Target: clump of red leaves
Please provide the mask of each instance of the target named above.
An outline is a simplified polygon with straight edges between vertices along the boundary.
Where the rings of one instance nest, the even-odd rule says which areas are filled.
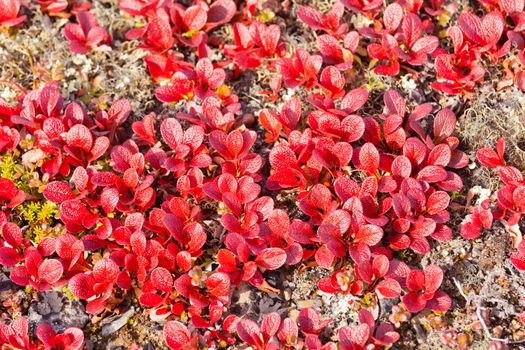
[[[472,214],[467,216],[460,233],[467,239],[475,239],[481,234],[483,229],[490,229],[496,219],[501,222],[513,238],[514,246],[517,250],[511,257],[511,261],[514,266],[521,270],[525,270],[525,243],[522,239],[519,223],[525,213],[525,181],[520,170],[513,166],[507,165],[504,156],[506,143],[504,137],[497,140],[496,149],[486,148],[482,148],[478,150],[476,156],[479,162],[486,167],[498,170],[499,179],[503,182],[503,186],[499,188],[495,196],[484,200],[478,205],[472,208]]]
[[[75,328],[68,328],[62,334],[57,334],[50,325],[42,323],[38,325],[36,330],[37,340],[31,340],[28,333],[29,327],[28,320],[24,317],[19,317],[9,325],[4,324],[0,324],[0,344],[7,349],[26,349],[30,350],[43,349],[79,350],[83,348],[84,342],[84,335],[81,329]]]
[[[164,328],[164,338],[170,349],[233,345],[244,342],[259,350],[306,346],[310,349],[370,349],[393,345],[400,337],[393,325],[382,321],[374,308],[380,299],[399,299],[408,312],[447,312],[452,300],[440,289],[444,273],[438,265],[410,266],[402,257],[406,252],[421,257],[430,253],[434,245],[451,240],[449,193],[460,190],[463,184],[456,171],[469,163],[453,134],[457,118],[450,108],[429,103],[415,104],[392,88],[384,92],[382,105],[367,104],[369,94],[354,65],[370,64],[376,74],[396,76],[409,73],[415,78],[434,64],[434,89],[451,94],[472,90],[485,74],[484,60],[496,61],[513,53],[523,62],[523,5],[512,1],[484,2],[484,17],[462,12],[456,24],[445,29],[435,18],[443,12],[442,1],[393,3],[383,8],[380,1],[340,1],[325,14],[312,7],[299,7],[298,18],[317,33],[318,53],[288,45],[278,24],[266,23],[262,5],[255,0],[237,4],[230,0],[196,1],[187,7],[175,1],[120,0],[120,8],[129,15],[143,18],[144,25],[127,31],[126,38],[140,41],[139,48],[148,51],[144,61],[153,80],[159,84],[154,95],[159,101],[177,104],[177,113],[165,115],[150,114],[130,124],[131,105],[126,99],[113,101],[107,109],[88,108],[77,101],[63,100],[58,83],[52,82],[23,94],[14,106],[0,100],[0,153],[5,154],[41,152],[32,169],[42,181],[41,186],[23,186],[13,178],[0,178],[0,264],[10,269],[10,278],[16,284],[40,290],[67,286],[74,296],[86,302],[86,310],[94,315],[110,309],[116,298],[134,297],[155,316],[169,319]],[[260,327],[255,321],[229,313],[232,289],[244,282],[266,291],[274,290],[265,279],[268,271],[309,263],[331,271],[329,276],[318,281],[319,290],[328,293],[346,293],[372,302],[362,303],[357,325],[337,329],[338,345],[320,335],[330,320],[321,321],[315,309],[301,309],[298,321],[273,313],[263,316]],[[474,210],[461,234],[473,239],[496,218],[515,226],[525,210],[525,188],[520,171],[504,164],[502,140],[496,150],[481,149],[477,156],[484,165],[498,167],[505,186],[498,192],[498,209],[493,214],[487,201]],[[85,54],[101,45],[111,45],[111,37],[89,11],[89,3],[39,1],[42,11],[52,16],[75,17],[77,22],[65,24],[64,32],[73,53]],[[243,125],[242,104],[230,86],[244,69],[269,71],[268,89],[262,92],[271,101],[278,101],[285,87],[305,92],[287,99],[276,109],[262,109],[257,116],[261,129]],[[50,224],[61,228],[60,234],[45,236],[37,242],[23,234],[24,220],[15,214],[18,205],[46,200],[58,205],[60,218]],[[79,349],[84,338],[76,328],[57,335],[48,325],[39,325],[36,335],[45,348]],[[0,325],[0,341],[13,347],[32,348],[25,318],[19,318],[10,326]],[[1,0],[0,24],[8,26],[21,24],[20,1]],[[371,26],[356,29],[342,19],[347,9],[370,18]],[[214,30],[230,22],[234,38],[226,44]],[[300,215],[276,202],[284,194],[293,199],[300,210]],[[511,259],[518,268],[525,268],[525,244]],[[267,158],[258,153],[264,141],[270,150]],[[452,46],[438,36],[444,28],[452,41]],[[512,77],[519,80],[524,71],[517,69]],[[220,229],[212,233],[213,221]],[[133,132],[123,127],[128,121]]]

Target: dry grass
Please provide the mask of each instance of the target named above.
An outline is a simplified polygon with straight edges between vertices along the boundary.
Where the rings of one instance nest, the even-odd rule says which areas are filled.
[[[459,135],[472,156],[478,148],[484,147],[495,147],[496,140],[500,137],[505,137],[507,144],[506,153],[505,155],[508,163],[521,168],[525,168],[525,154],[522,143],[525,139],[525,125],[522,120],[525,115],[525,94],[517,89],[507,89],[498,93],[492,89],[484,89],[479,91],[477,96],[459,119]]]
[[[0,59],[2,66],[0,73],[0,86],[3,98],[12,99],[16,96],[16,90],[12,82],[17,82],[27,89],[37,88],[52,80],[61,81],[63,95],[70,98],[79,98],[88,105],[92,100],[126,98],[130,99],[135,113],[142,115],[146,110],[150,110],[158,105],[153,95],[154,87],[143,62],[144,52],[135,48],[136,42],[121,41],[126,30],[135,22],[125,17],[110,15],[118,11],[116,1],[95,2],[92,11],[114,39],[113,48],[100,48],[85,55],[75,55],[70,52],[68,43],[63,36],[63,27],[68,21],[63,19],[52,19],[35,10],[31,19],[31,23],[20,30],[0,34]]]

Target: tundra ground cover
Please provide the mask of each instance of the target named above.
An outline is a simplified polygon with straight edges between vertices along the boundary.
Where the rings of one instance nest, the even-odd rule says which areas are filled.
[[[516,251],[501,258],[513,264],[505,267],[517,280],[525,266],[525,245],[521,242],[520,223],[525,207],[525,187],[519,164],[505,163],[505,139],[498,140],[495,149],[483,147],[476,152],[456,135],[461,114],[485,87],[521,94],[523,88],[524,2],[507,0],[465,3],[436,1],[342,1],[306,4],[290,2],[216,0],[191,2],[126,0],[104,6],[104,2],[0,0],[2,35],[5,41],[23,41],[38,20],[61,33],[73,60],[60,68],[26,50],[30,71],[1,77],[6,93],[0,101],[0,244],[0,264],[13,287],[3,306],[5,323],[0,325],[0,343],[6,348],[82,349],[91,340],[77,327],[58,328],[46,323],[31,324],[15,290],[35,298],[51,290],[60,290],[70,299],[82,302],[94,325],[132,305],[161,325],[164,346],[174,349],[227,348],[370,349],[408,346],[408,323],[423,325],[416,332],[439,332],[446,345],[466,349],[477,339],[487,339],[494,348],[505,348],[523,340],[499,335],[477,296],[470,295],[455,277],[447,277],[451,263],[440,265],[434,254],[455,240],[484,238],[495,224],[503,226]],[[280,309],[249,316],[235,312],[238,290],[246,287],[272,295],[284,294],[282,285],[271,280],[275,273],[298,274],[312,267],[319,270],[312,295],[334,295],[354,312],[342,325],[312,307]],[[148,81],[153,108],[134,112],[135,96],[103,90],[104,76],[91,74],[93,62],[100,65],[128,45],[140,53],[141,81]],[[477,159],[485,167],[498,169],[502,184],[491,196],[469,174]],[[466,301],[477,305],[469,315],[471,323],[460,331],[443,321]],[[508,316],[518,321],[523,307],[517,294]],[[119,18],[118,31],[107,18]],[[78,74],[71,64],[84,63]],[[257,80],[246,88],[251,73]]]

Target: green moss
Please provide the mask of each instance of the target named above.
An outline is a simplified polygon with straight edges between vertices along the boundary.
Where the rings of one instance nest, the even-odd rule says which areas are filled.
[[[77,298],[73,295],[71,291],[67,285],[66,285],[62,287],[62,291],[66,296],[69,300],[74,301],[79,299]]]
[[[372,61],[369,67],[369,76],[368,83],[364,85],[364,88],[368,91],[377,90],[384,90],[385,86],[383,82],[379,76],[373,72],[372,68],[376,65],[377,62],[374,62],[375,60]]]
[[[16,170],[16,166],[17,164],[15,160],[16,154],[18,150],[16,150],[16,151],[10,154],[6,154],[1,157],[0,164],[0,177],[5,178],[7,178],[13,181],[16,181],[17,177],[16,176],[17,171]]]
[[[56,229],[60,227],[53,224],[59,216],[58,204],[45,200],[39,202],[33,201],[24,203],[15,209],[21,219],[22,219],[19,225],[24,226],[30,226],[25,232],[26,238],[37,243],[38,243],[45,237],[55,236],[57,232]]]

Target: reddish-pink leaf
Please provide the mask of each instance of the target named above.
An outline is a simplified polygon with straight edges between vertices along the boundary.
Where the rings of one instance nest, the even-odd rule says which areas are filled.
[[[490,168],[494,168],[505,165],[504,164],[504,163],[497,153],[492,149],[488,148],[481,148],[476,152],[476,156],[480,163],[485,166]]]
[[[181,322],[175,321],[169,321],[164,325],[163,333],[164,339],[169,348],[174,350],[181,349],[185,345],[189,344],[191,339],[191,335],[188,329]]]
[[[42,193],[47,200],[60,204],[66,200],[75,198],[74,194],[70,188],[67,183],[59,181],[53,181],[48,183]]]
[[[432,165],[428,165],[419,171],[417,178],[419,180],[425,181],[431,183],[442,181],[446,179],[447,177],[447,173],[445,169],[443,167],[439,166]]]
[[[46,282],[52,284],[58,281],[62,275],[63,271],[63,266],[58,260],[54,259],[45,260],[38,268],[38,275],[41,280]]]
[[[92,276],[84,273],[79,273],[71,278],[69,281],[68,286],[72,294],[77,297],[85,300],[91,298],[95,294],[93,290],[94,284],[95,286],[95,281]]]
[[[442,269],[438,266],[434,265],[428,265],[424,270],[425,280],[424,287],[426,292],[435,292],[441,285],[443,278],[443,273]]]
[[[397,3],[391,3],[384,11],[383,18],[383,22],[386,28],[389,32],[393,32],[397,29],[400,24],[403,17],[403,8]]]
[[[265,340],[267,341],[271,339],[277,332],[279,328],[281,322],[281,318],[279,314],[276,312],[271,312],[273,313],[266,314],[263,319],[261,326],[261,332],[263,335]]]
[[[392,114],[396,114],[401,117],[404,117],[406,110],[406,106],[404,98],[394,89],[388,89],[383,96],[384,103],[387,107],[388,111]]]
[[[160,130],[163,140],[174,150],[176,150],[178,145],[182,142],[183,134],[182,128],[180,124],[176,119],[172,118],[166,118],[161,124]]]
[[[395,280],[391,278],[385,278],[384,280],[380,281],[376,287],[376,291],[378,291],[383,297],[388,298],[396,298],[400,296],[401,291],[401,287],[399,283]]]
[[[379,153],[376,147],[371,143],[365,143],[361,148],[359,152],[359,169],[363,170],[369,175],[373,175],[378,170],[379,166]]]
[[[8,222],[3,225],[2,230],[2,235],[6,242],[14,248],[19,248],[22,243],[24,239],[23,233],[22,232],[19,226],[13,223],[9,222]],[[1,228],[1,224],[0,222],[0,226]]]
[[[428,158],[427,162],[429,165],[433,165],[445,167],[448,165],[451,159],[451,153],[452,155],[450,148],[447,144],[439,144],[432,149],[428,156]]]
[[[115,188],[109,188],[107,187],[103,189],[103,190],[100,197],[101,203],[101,205],[103,209],[107,214],[112,213],[115,209],[119,201],[119,191]]]
[[[368,91],[362,88],[355,88],[357,89],[350,90],[341,101],[340,108],[342,110],[349,114],[354,112],[362,107],[366,102],[368,98]]]
[[[369,246],[373,246],[379,243],[383,236],[383,231],[380,227],[373,225],[363,225],[358,231],[355,238],[355,241],[365,244]]]
[[[423,297],[416,293],[410,292],[402,297],[402,301],[408,311],[412,313],[416,313],[419,312],[425,308],[427,303],[427,300],[423,298]]]
[[[249,344],[258,348],[263,348],[262,341],[260,335],[260,329],[258,325],[254,321],[247,319],[240,319],[237,323],[236,327],[237,333],[240,339]]]
[[[296,339],[298,334],[298,328],[296,322],[290,318],[286,318],[282,322],[277,335],[280,341],[284,343],[288,343],[290,339]]]
[[[438,213],[441,211],[446,210],[449,204],[450,198],[448,194],[446,192],[442,191],[437,191],[433,193],[432,193],[427,200],[426,206],[427,212],[428,214],[433,215]]]
[[[93,145],[93,137],[90,130],[85,126],[81,124],[77,124],[70,129],[66,135],[66,142],[69,147],[76,147],[89,152]]]
[[[439,111],[436,115],[434,122],[434,137],[439,140],[437,141],[442,140],[451,135],[454,131],[456,124],[456,117],[454,113],[449,108],[444,108]]]
[[[283,249],[279,248],[266,248],[259,253],[256,259],[257,264],[262,267],[269,270],[274,270],[279,268],[285,263],[286,259],[286,253]]]
[[[0,247],[0,264],[1,264],[8,267],[16,265],[19,261],[23,259],[23,258],[15,249],[8,247]]]
[[[220,272],[215,272],[208,278],[206,282],[206,286],[210,295],[217,298],[221,298],[226,297],[226,302],[230,291],[230,286],[231,284],[230,279],[227,274]]]
[[[452,304],[452,300],[451,299],[445,292],[441,291],[437,291],[432,299],[427,302],[427,308],[435,312],[445,312],[450,308]]]
[[[154,287],[158,290],[168,293],[172,291],[173,285],[173,278],[170,272],[166,269],[162,267],[156,267],[151,273],[151,280]]]

